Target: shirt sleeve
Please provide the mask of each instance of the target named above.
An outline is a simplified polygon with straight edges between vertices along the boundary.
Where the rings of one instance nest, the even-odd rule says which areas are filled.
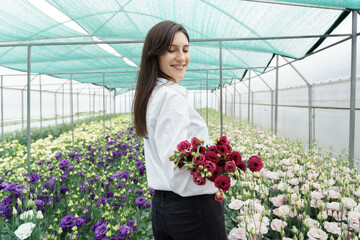
[[[164,167],[163,170],[169,179],[170,186],[174,192],[181,193],[182,190],[180,186],[184,186],[184,181],[188,181],[190,176],[181,176],[186,178],[184,179],[179,178],[178,173],[179,169],[173,170],[174,166],[175,166],[173,162],[169,161],[169,156],[173,155],[178,143],[187,139],[188,132],[190,124],[189,115],[188,104],[186,99],[180,95],[168,93],[161,103],[162,105],[160,108],[155,127],[154,136],[156,148],[161,162]],[[181,180],[181,183],[178,181]]]

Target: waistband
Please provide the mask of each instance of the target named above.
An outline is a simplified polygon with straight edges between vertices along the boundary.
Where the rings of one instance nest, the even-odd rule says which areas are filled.
[[[214,195],[216,194],[204,194],[191,196],[185,197],[181,196],[177,194],[172,191],[156,190],[154,196],[157,196],[163,198],[181,199],[198,198],[214,198]]]

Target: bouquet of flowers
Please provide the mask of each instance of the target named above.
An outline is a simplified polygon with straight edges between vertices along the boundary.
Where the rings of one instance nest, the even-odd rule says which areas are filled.
[[[222,136],[216,140],[215,145],[207,146],[203,146],[204,141],[197,138],[196,137],[192,138],[191,143],[186,140],[179,143],[173,155],[169,157],[170,161],[173,161],[175,165],[174,169],[179,168],[186,167],[189,171],[193,178],[194,183],[198,185],[205,185],[207,180],[213,182],[219,190],[215,195],[215,199],[221,203],[224,199],[223,192],[225,192],[231,187],[231,179],[235,180],[239,180],[241,176],[246,170],[248,168],[253,172],[255,177],[259,177],[258,171],[262,170],[263,164],[259,157],[255,156],[250,157],[248,161],[244,162],[239,152],[233,150],[226,136]]]

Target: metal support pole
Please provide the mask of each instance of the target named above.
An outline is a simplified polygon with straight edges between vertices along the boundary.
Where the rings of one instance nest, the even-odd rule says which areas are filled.
[[[96,114],[95,110],[95,108],[96,98],[95,90],[94,88],[93,95],[93,117],[95,117],[95,112]]]
[[[3,95],[3,76],[1,76],[1,134],[2,144],[2,148],[5,154],[4,143],[4,122],[3,105],[3,98],[4,100]]]
[[[55,108],[55,124],[57,125],[58,124],[57,119],[58,121],[57,112],[57,94],[55,91],[55,102],[54,100],[55,104],[54,108],[55,106],[54,110]]]
[[[251,122],[253,125],[254,122],[254,118],[253,120],[254,116],[254,92],[252,92],[251,95]]]
[[[91,91],[90,86],[91,86],[89,83],[89,115],[91,118],[92,113],[91,115]]]
[[[355,129],[355,111],[356,89],[356,62],[357,40],[357,13],[354,9],[352,12],[352,35],[351,56],[351,79],[350,100],[350,110],[349,143],[349,163],[350,163],[349,167],[352,168],[354,167],[354,151]]]
[[[239,94],[239,118],[241,121],[241,94]]]
[[[70,114],[71,118],[72,132],[72,143],[74,146],[74,127],[73,112],[73,96],[72,81],[72,74],[70,74]]]
[[[62,133],[64,133],[64,85],[62,85]]]
[[[41,73],[39,76],[39,80],[40,96],[40,138],[42,138],[42,92],[41,77]]]
[[[206,123],[208,126],[208,69],[206,72]]]
[[[111,112],[111,82],[110,80],[110,84],[109,97],[109,112],[110,116],[109,120],[110,126],[110,132],[111,130],[111,115],[112,117]]]
[[[31,108],[30,101],[30,94],[31,86],[30,88],[31,80],[30,81],[31,74],[30,76],[31,70],[31,47],[29,44],[27,47],[27,160],[28,174],[30,177],[31,171],[30,163],[31,149],[31,121],[30,106]]]
[[[22,118],[22,122],[21,120],[22,124],[22,129],[24,129],[24,89],[22,89],[21,94],[21,106]]]
[[[77,121],[79,121],[79,112],[80,114],[79,109],[79,90],[77,90]]]
[[[250,123],[250,100],[251,90],[250,86],[251,88],[251,82],[250,84],[251,78],[251,74],[249,70],[249,77],[248,92],[248,123]]]
[[[220,69],[219,73],[220,71],[220,136],[223,136],[223,105],[222,107],[223,101],[223,90],[222,73],[222,41],[219,41],[219,55]]]
[[[104,136],[105,134],[105,73],[103,73],[103,126]]]
[[[225,110],[225,116],[227,116],[227,100],[228,102],[227,98],[228,94],[227,93],[227,88],[225,88],[225,102],[224,106]]]
[[[283,56],[283,58],[296,72],[303,80],[307,85],[308,87],[308,120],[309,130],[308,128],[309,134],[309,150],[311,149],[312,143],[313,140],[311,139],[313,138],[312,131],[313,126],[312,125],[312,87],[311,85],[305,78],[295,67],[295,66],[285,58]]]
[[[116,89],[114,89],[113,104],[114,102],[113,106],[114,104],[113,109],[113,113],[115,117],[116,115]]]
[[[273,94],[274,96],[274,92],[275,91],[271,90],[271,132],[273,132],[274,120],[274,98]]]
[[[279,72],[278,68],[279,64],[279,58],[277,54],[276,56],[276,79],[275,96],[275,134],[277,134],[278,116],[278,88]]]
[[[236,88],[236,84],[235,79],[233,79],[234,87],[233,85],[234,89],[234,93],[233,91],[234,95],[233,98],[233,114],[234,120],[236,117],[236,113],[235,115],[236,108],[235,108],[236,106],[235,102],[236,104],[236,92],[235,94]]]

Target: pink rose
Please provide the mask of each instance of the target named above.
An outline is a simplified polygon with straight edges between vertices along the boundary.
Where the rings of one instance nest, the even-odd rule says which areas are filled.
[[[223,193],[224,192],[218,191],[215,195],[215,199],[216,201],[221,202],[224,200]]]
[[[196,172],[193,174],[193,182],[196,184],[202,186],[200,185],[205,185],[206,181],[206,178],[202,178],[200,174]]]
[[[333,199],[337,199],[340,194],[339,192],[333,190],[329,190],[328,197],[329,195],[329,198]]]
[[[196,137],[194,137],[191,139],[191,143],[194,149],[198,149],[196,148],[201,145],[201,141]]]
[[[217,167],[216,168],[216,164],[210,161],[206,161],[204,165],[204,168],[208,170],[207,171],[213,174],[215,171]]]
[[[198,165],[204,165],[206,161],[205,156],[202,154],[201,154],[198,156],[193,158],[194,163]]]
[[[215,180],[215,186],[220,189],[224,191],[227,191],[230,187],[230,178],[228,176],[222,175],[220,176],[218,176]]]
[[[190,150],[191,144],[189,141],[186,140],[181,142],[177,145],[177,150],[179,150],[181,152],[187,152],[185,151]]]
[[[229,172],[235,172],[236,168],[235,162],[233,161],[227,161],[225,165],[225,170]]]
[[[287,223],[279,219],[273,219],[270,225],[271,229],[275,231],[280,232],[281,228],[282,225],[284,229],[287,225]]]
[[[229,237],[230,240],[240,240],[247,239],[246,236],[246,229],[244,228],[233,228],[230,232],[228,237]]]

